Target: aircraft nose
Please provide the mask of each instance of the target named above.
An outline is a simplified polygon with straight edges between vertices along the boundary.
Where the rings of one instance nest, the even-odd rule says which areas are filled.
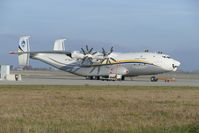
[[[180,62],[175,60],[174,63],[175,66],[178,67],[182,64]]]
[[[177,68],[182,64],[178,61],[174,60],[173,65],[172,63],[173,71],[177,71]]]

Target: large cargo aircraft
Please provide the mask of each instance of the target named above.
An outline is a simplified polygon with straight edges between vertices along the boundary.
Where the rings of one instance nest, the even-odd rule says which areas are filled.
[[[143,52],[133,53],[123,53],[113,52],[113,46],[107,53],[102,47],[102,51],[98,52],[93,50],[93,48],[86,47],[85,49],[81,48],[81,51],[66,52],[64,43],[65,39],[56,40],[54,45],[54,49],[51,51],[38,51],[34,52],[30,51],[29,36],[24,36],[19,39],[19,44],[17,52],[11,52],[11,54],[17,54],[19,61],[19,65],[25,65],[23,66],[29,65],[29,59],[36,59],[55,67],[61,70],[77,75],[86,77],[89,79],[98,79],[96,80],[107,78],[111,75],[115,75],[121,78],[121,80],[125,80],[125,77],[137,76],[142,75],[155,75],[168,72],[175,71],[180,66],[180,62],[171,58],[169,55],[164,54],[160,52],[156,53],[152,53],[147,51]]]

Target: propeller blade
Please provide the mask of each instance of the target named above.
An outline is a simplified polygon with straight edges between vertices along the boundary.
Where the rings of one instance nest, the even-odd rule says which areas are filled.
[[[112,45],[110,52],[111,50],[111,54],[113,51],[113,47]]]
[[[94,55],[98,52],[94,52],[94,53],[91,54]]]
[[[109,58],[115,62],[118,62],[113,58]]]
[[[113,51],[113,46],[112,46],[109,53],[107,54],[110,55]]]
[[[90,55],[93,49],[92,47],[89,51],[89,53]]]
[[[85,56],[86,54],[83,48],[81,48],[82,51]]]
[[[102,65],[105,60],[106,59],[101,60],[100,64],[101,63]]]
[[[110,59],[109,58],[108,61],[110,65],[111,63]]]
[[[103,56],[106,56],[106,53],[103,47],[102,50]]]
[[[92,65],[93,63],[91,58],[88,58],[88,60],[90,64],[88,65]]]
[[[87,44],[86,47],[87,52],[89,52],[89,49]]]
[[[106,63],[107,65],[109,60],[107,59],[106,59]]]
[[[83,58],[82,62],[80,63],[83,64],[84,64],[86,58]]]

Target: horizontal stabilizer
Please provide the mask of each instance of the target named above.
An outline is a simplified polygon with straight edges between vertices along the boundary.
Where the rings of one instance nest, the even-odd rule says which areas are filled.
[[[19,55],[24,54],[31,54],[29,55],[34,54],[43,54],[41,53],[48,54],[63,54],[67,55],[71,57],[71,52],[61,51],[42,51],[28,52],[22,52],[12,51],[8,53],[11,54],[15,54]]]

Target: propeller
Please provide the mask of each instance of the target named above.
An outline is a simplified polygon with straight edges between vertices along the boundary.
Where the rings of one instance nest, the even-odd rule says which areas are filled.
[[[117,62],[115,59],[109,56],[113,51],[113,47],[111,47],[111,48],[107,53],[104,48],[102,48],[102,52],[99,56],[98,58],[100,61],[101,59],[100,64],[112,64],[114,61],[114,63]],[[93,67],[90,71],[89,73],[91,73],[96,70],[94,69],[97,69],[97,74],[101,73],[100,72],[101,65],[95,65],[97,66],[93,66]],[[88,47],[86,47],[86,50],[92,52],[92,48],[91,47],[90,51]],[[96,51],[95,55],[97,53]]]
[[[114,62],[118,62],[115,59],[109,56],[113,51],[113,47],[111,47],[111,48],[107,53],[104,48],[102,48],[102,52],[101,53],[94,51],[93,52],[93,48],[89,48],[87,44],[85,48],[81,48],[82,53],[81,51],[82,55],[83,54],[81,58],[82,60],[81,64],[84,65],[93,65],[93,59],[100,60],[100,64],[112,64]]]
[[[81,64],[84,65],[92,65],[93,64],[92,59],[93,58],[88,57],[84,57],[82,60]]]
[[[87,64],[91,65],[94,63],[92,62],[93,56],[98,52],[93,52],[93,48],[90,48],[90,50],[87,44],[85,49],[81,48],[81,50],[84,56],[82,60],[82,63],[80,64]],[[86,61],[87,61],[87,62],[86,63]]]
[[[102,48],[102,55],[100,56],[102,56],[100,60],[101,60],[100,64],[108,64],[106,65],[111,64],[114,62],[114,63],[117,62],[115,59],[109,56],[113,51],[113,47],[111,47],[110,51],[106,52],[104,48]],[[101,73],[100,72],[101,65],[95,65],[97,66],[93,66],[93,67],[89,73],[91,73],[96,70],[94,69],[97,69],[97,74]]]
[[[91,48],[89,49],[88,45],[86,45],[86,49],[81,48],[83,54],[86,55],[90,55],[88,54],[93,55],[97,53],[98,52],[93,52],[93,48]]]
[[[112,46],[109,52],[106,52],[104,48],[102,48],[102,53],[104,58],[103,59],[101,62],[101,64],[112,64],[112,62],[117,62],[115,59],[109,56],[113,51],[113,47]]]

